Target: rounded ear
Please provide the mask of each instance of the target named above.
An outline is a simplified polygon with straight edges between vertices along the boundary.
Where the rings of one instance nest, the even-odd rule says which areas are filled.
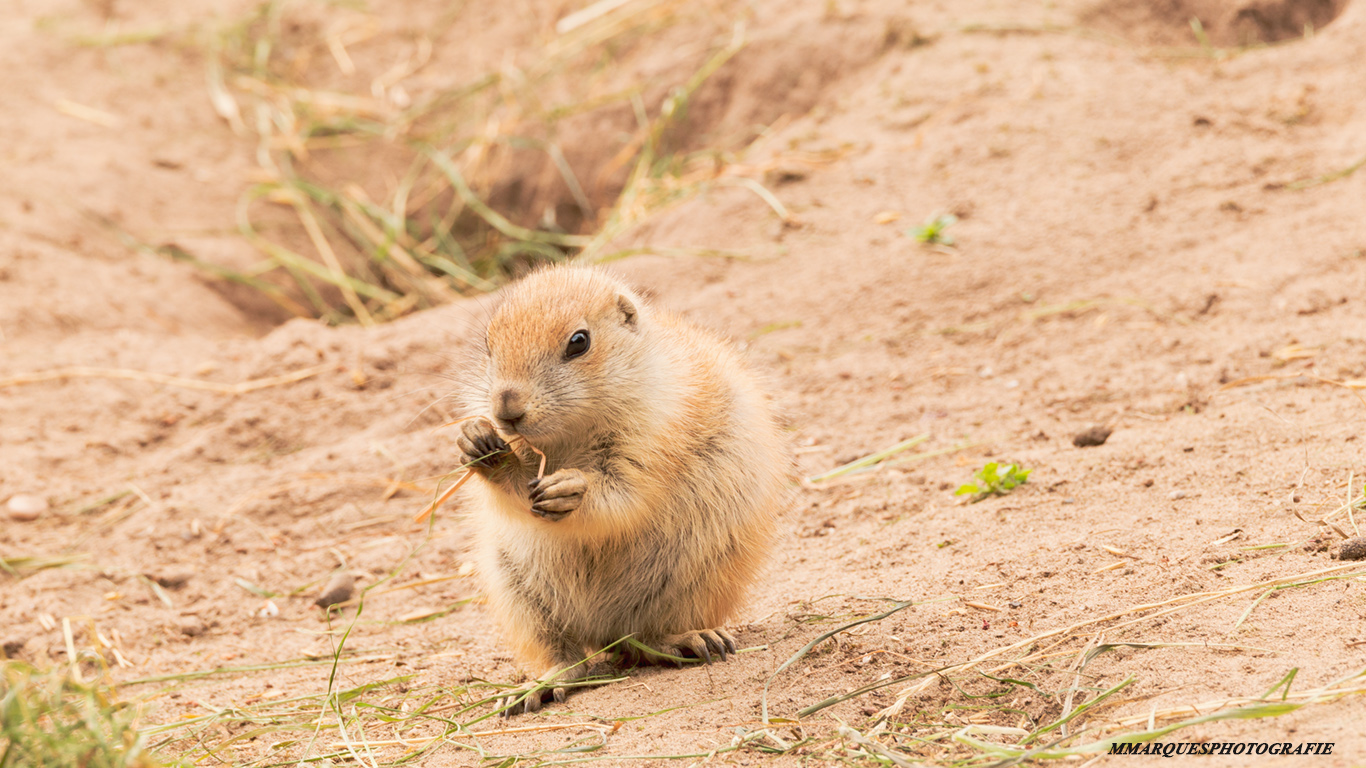
[[[638,312],[634,303],[625,294],[619,294],[617,298],[617,307],[623,316],[623,324],[629,329],[636,330],[638,321]]]

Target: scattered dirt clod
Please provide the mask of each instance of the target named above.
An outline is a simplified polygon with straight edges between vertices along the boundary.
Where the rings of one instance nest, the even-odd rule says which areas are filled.
[[[1339,550],[1339,560],[1357,560],[1366,559],[1366,537],[1355,537],[1342,543]]]
[[[167,589],[176,590],[183,588],[192,577],[193,574],[188,572],[173,572],[175,573],[155,574],[145,574],[151,579],[160,586]]]
[[[1072,441],[1075,447],[1090,447],[1103,445],[1114,430],[1108,427],[1100,425],[1094,425],[1074,435]]]
[[[208,628],[204,620],[197,616],[186,616],[176,620],[176,629],[184,636],[190,638],[198,637],[204,634]]]

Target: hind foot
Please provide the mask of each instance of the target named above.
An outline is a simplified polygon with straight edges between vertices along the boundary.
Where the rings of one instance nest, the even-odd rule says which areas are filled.
[[[691,658],[701,660],[711,665],[714,655],[723,661],[728,660],[729,655],[738,652],[735,638],[723,628],[708,629],[670,635],[651,645],[651,651],[642,651],[638,648],[633,648],[635,659],[643,663],[683,665],[674,658]]]
[[[539,711],[544,703],[551,701],[564,702],[567,695],[565,684],[587,676],[586,663],[580,663],[573,666],[562,664],[555,665],[540,676],[535,682],[522,686],[503,695],[497,702],[497,708],[502,709],[501,716],[508,717],[523,713],[533,713]]]

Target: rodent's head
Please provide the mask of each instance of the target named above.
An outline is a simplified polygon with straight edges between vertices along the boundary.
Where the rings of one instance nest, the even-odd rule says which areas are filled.
[[[486,333],[487,357],[483,379],[485,406],[501,431],[523,435],[536,445],[551,444],[583,434],[585,428],[613,418],[614,391],[629,386],[644,349],[644,330],[650,321],[648,306],[624,284],[593,268],[557,267],[537,271],[516,284],[491,318]]]

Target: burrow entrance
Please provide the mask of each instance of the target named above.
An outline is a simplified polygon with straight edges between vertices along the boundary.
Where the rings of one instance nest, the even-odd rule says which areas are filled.
[[[1144,45],[1202,45],[1192,25],[1192,19],[1198,19],[1209,44],[1220,47],[1243,46],[1270,43],[1303,37],[1328,25],[1344,11],[1350,0],[1106,0],[1084,14],[1082,21],[1089,26],[1119,35]]]

